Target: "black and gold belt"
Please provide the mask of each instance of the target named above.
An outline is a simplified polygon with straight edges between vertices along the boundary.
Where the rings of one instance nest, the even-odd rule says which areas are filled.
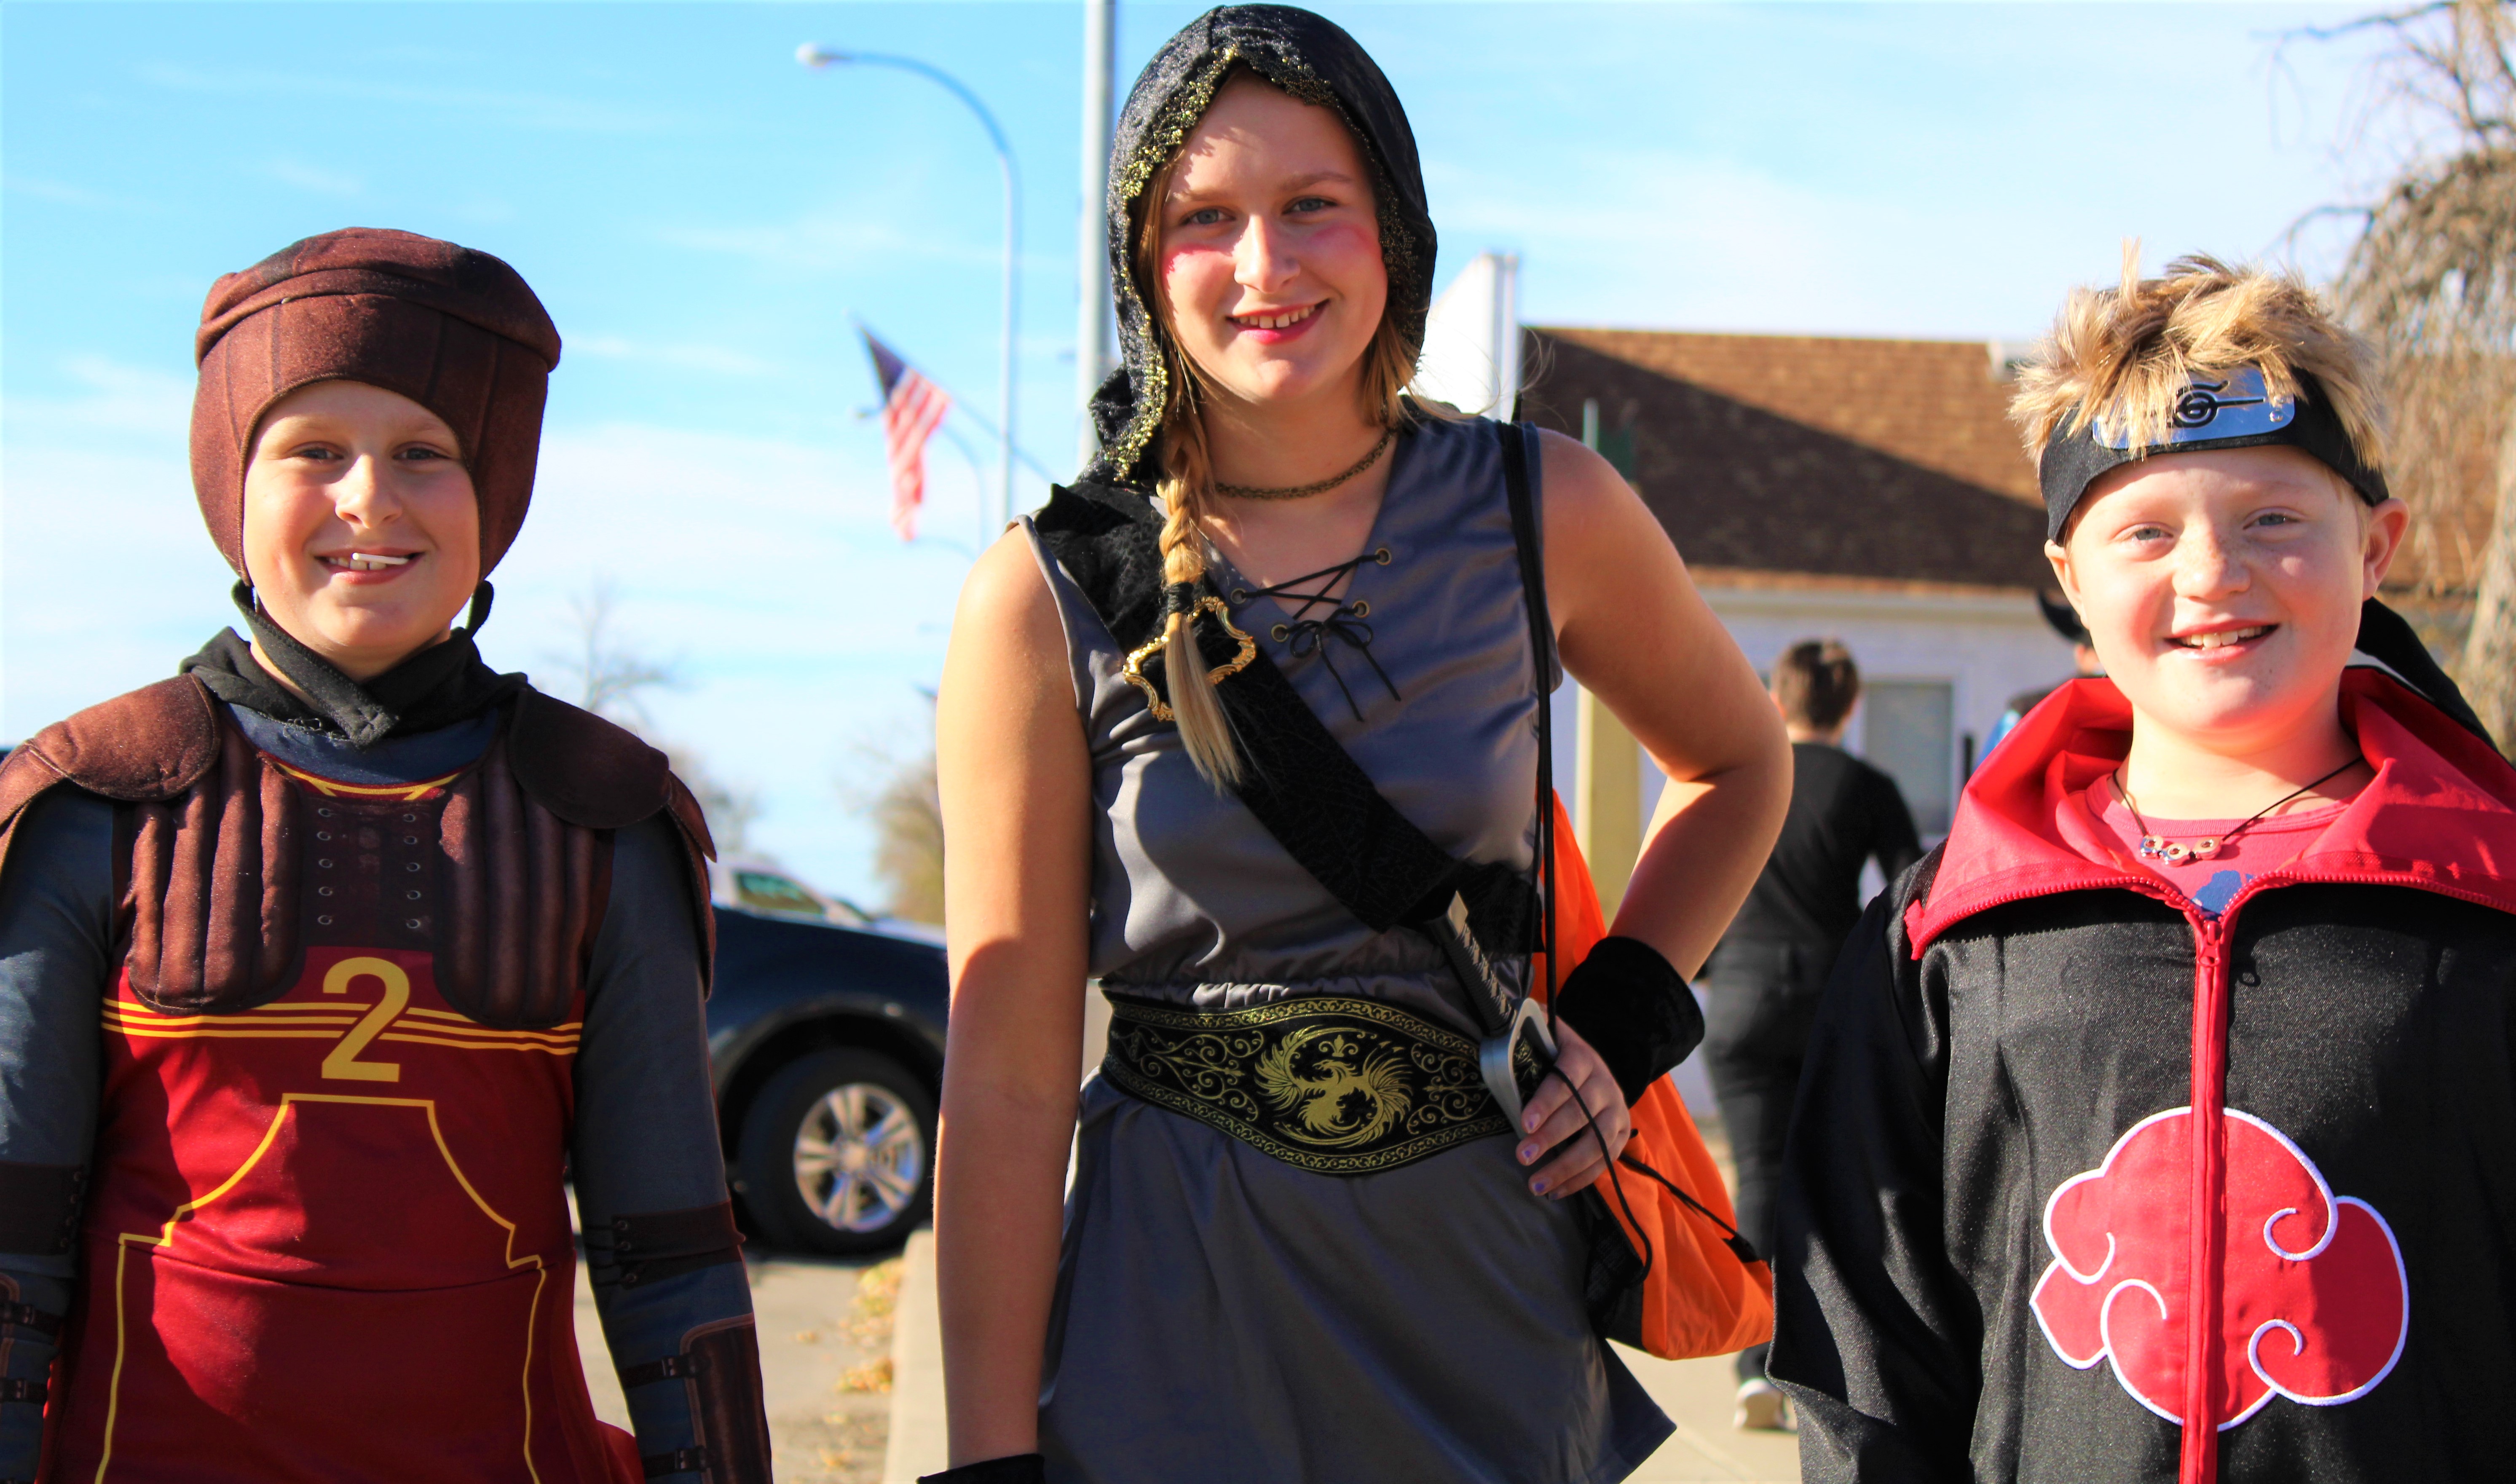
[[[1511,1126],[1481,1077],[1478,1040],[1392,1004],[1349,996],[1310,996],[1229,1010],[1189,1009],[1110,995],[1113,1017],[1102,1074],[1123,1091],[1224,1131],[1287,1164],[1317,1173],[1356,1175],[1397,1168],[1473,1139],[1509,1134]]]

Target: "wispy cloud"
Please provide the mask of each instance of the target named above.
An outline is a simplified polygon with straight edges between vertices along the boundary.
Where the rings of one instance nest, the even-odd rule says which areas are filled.
[[[753,377],[771,374],[779,369],[774,361],[737,348],[700,343],[655,343],[616,335],[580,333],[567,338],[567,350],[600,359],[650,363],[722,375]]]
[[[161,369],[130,364],[98,355],[77,355],[61,361],[61,371],[74,389],[65,394],[43,397],[12,396],[0,402],[0,415],[12,445],[47,445],[71,432],[132,435],[179,452],[188,434],[192,379]]]
[[[266,164],[263,172],[273,180],[316,194],[347,199],[362,196],[365,192],[364,180],[356,175],[322,168],[292,158],[280,158]]]
[[[949,257],[953,245],[919,239],[889,221],[871,220],[862,215],[807,217],[787,224],[725,225],[674,225],[656,229],[655,239],[668,245],[741,258],[776,267],[821,273],[840,272],[897,257],[913,250]]]
[[[143,81],[167,89],[194,93],[260,98],[285,97],[353,99],[368,105],[393,105],[463,114],[515,128],[608,134],[658,134],[694,121],[670,109],[624,106],[560,95],[533,92],[430,87],[361,77],[249,69],[217,70],[168,63],[143,63],[134,70]]]
[[[43,178],[11,173],[0,184],[8,191],[58,203],[117,212],[154,214],[163,208],[143,198],[112,193]]]

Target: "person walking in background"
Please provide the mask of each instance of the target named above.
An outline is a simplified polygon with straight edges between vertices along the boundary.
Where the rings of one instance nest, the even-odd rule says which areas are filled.
[[[2072,645],[2075,672],[2071,679],[2083,679],[2103,675],[2103,665],[2085,627],[2068,599],[2040,592],[2035,597],[2041,615],[2055,633]],[[1984,758],[2012,732],[2029,711],[2068,681],[2020,692],[2011,698],[1983,746]]]
[[[1861,916],[1859,885],[1864,863],[1874,859],[1891,881],[1922,854],[1910,814],[1893,779],[1839,745],[1861,690],[1857,665],[1841,642],[1828,639],[1794,643],[1775,666],[1770,693],[1782,714],[1793,753],[1793,791],[1783,829],[1747,899],[1709,959],[1704,975],[1711,992],[1703,1054],[1738,1169],[1740,1229],[1761,1253],[1772,1251],[1775,1197],[1803,1057],[1822,989],[1841,946]],[[1784,1424],[1783,1397],[1765,1377],[1766,1344],[1740,1352],[1737,1426],[1771,1429]]]

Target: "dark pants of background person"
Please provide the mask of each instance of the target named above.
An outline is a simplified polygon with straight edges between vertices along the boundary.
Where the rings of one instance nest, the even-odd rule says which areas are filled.
[[[1784,1148],[1802,1064],[1819,998],[1838,947],[1753,940],[1722,942],[1705,971],[1708,999],[1703,1056],[1738,1173],[1737,1213],[1741,1234],[1768,1259],[1774,1251],[1776,1203]],[[1759,1344],[1740,1353],[1736,1368],[1741,1380],[1764,1378],[1768,1346]]]

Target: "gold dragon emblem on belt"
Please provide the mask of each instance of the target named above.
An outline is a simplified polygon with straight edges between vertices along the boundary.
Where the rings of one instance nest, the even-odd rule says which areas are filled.
[[[1262,1055],[1254,1066],[1254,1080],[1272,1106],[1289,1122],[1279,1125],[1281,1134],[1323,1148],[1340,1148],[1371,1143],[1400,1123],[1411,1108],[1409,1069],[1400,1048],[1380,1046],[1367,1050],[1365,1039],[1347,1029],[1312,1027],[1296,1031]]]

